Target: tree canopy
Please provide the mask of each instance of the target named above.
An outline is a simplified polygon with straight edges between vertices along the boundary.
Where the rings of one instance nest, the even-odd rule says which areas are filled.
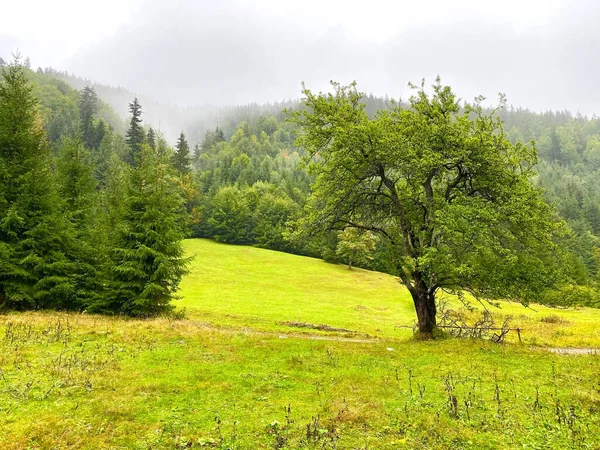
[[[474,105],[462,108],[455,94],[438,79],[430,96],[422,85],[411,99],[408,109],[398,105],[369,117],[355,85],[345,86],[333,84],[334,93],[317,95],[305,88],[305,108],[291,114],[291,121],[303,128],[296,144],[307,148],[312,161],[310,166],[317,176],[303,218],[298,221],[299,233],[354,228],[373,232],[392,246],[394,264],[401,281],[412,294],[420,332],[431,333],[436,325],[436,294],[442,290],[456,293],[469,292],[481,299],[512,298],[524,303],[541,299],[545,290],[562,278],[559,261],[560,250],[554,240],[566,230],[532,182],[537,156],[533,147],[509,141],[495,112],[485,113],[478,98]]]

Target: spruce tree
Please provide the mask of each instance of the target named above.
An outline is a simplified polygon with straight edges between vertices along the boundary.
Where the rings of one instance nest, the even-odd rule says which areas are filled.
[[[130,167],[120,159],[116,152],[112,151],[107,156],[104,172],[99,182],[100,189],[97,193],[96,200],[93,205],[93,227],[90,239],[96,252],[96,265],[99,275],[103,279],[102,283],[105,287],[109,284],[111,267],[110,250],[116,245],[118,232],[126,212],[128,187]],[[105,291],[99,294],[104,295]]]
[[[90,152],[86,148],[82,140],[68,139],[63,140],[57,162],[58,185],[64,216],[73,224],[76,243],[69,251],[69,256],[76,264],[76,269],[73,273],[77,306],[85,306],[100,289],[97,269],[100,265],[102,252],[97,243],[96,236],[98,232],[97,223],[99,219],[94,207],[97,199],[96,182],[93,176],[94,169]]]
[[[87,86],[81,91],[80,96],[79,107],[81,127],[81,134],[83,141],[88,149],[93,149],[97,148],[96,142],[97,144],[96,131],[94,124],[94,120],[99,108],[97,95],[93,87]]]
[[[135,167],[139,164],[141,157],[141,147],[145,140],[145,134],[141,125],[142,121],[141,117],[142,113],[142,109],[136,97],[129,105],[129,110],[131,114],[130,126],[126,133],[126,142],[129,148],[125,159],[128,164]]]
[[[150,147],[154,150],[156,150],[156,135],[152,127],[149,127],[147,135],[147,142]]]
[[[111,251],[111,262],[109,268],[108,278],[110,285],[108,294],[94,305],[94,310],[118,312],[138,316],[158,315],[171,309],[170,303],[176,291],[182,276],[186,273],[187,260],[183,257],[184,219],[183,198],[174,178],[168,159],[163,156],[159,156],[147,145],[141,145],[142,152],[138,167],[132,169],[123,219],[117,231],[115,244]]]
[[[59,191],[61,198],[65,203],[65,211],[77,228],[88,228],[89,212],[92,204],[96,186],[96,182],[93,176],[93,166],[90,152],[86,149],[82,141],[68,138],[65,138],[62,143],[57,163],[57,171],[59,183]]]
[[[56,184],[50,168],[50,150],[37,109],[37,101],[27,80],[25,69],[16,61],[3,68],[0,83],[0,305],[19,308],[72,307],[75,302],[75,292],[72,275],[75,266],[66,255],[74,246],[73,226],[59,211],[60,204]]]
[[[93,129],[92,139],[90,143],[91,145],[89,148],[94,151],[98,149],[105,135],[110,131],[110,126],[102,119],[100,119],[95,122]]]
[[[190,151],[189,146],[184,133],[182,131],[175,146],[176,150],[172,158],[172,164],[175,169],[180,176],[187,174],[191,171],[190,167],[191,163]]]

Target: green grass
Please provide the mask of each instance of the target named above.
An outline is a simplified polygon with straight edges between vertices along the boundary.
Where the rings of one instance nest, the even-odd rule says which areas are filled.
[[[214,324],[256,328],[262,330],[284,330],[291,331],[289,327],[278,326],[278,322],[291,321],[330,325],[373,335],[389,335],[398,334],[393,325],[413,322],[414,310],[408,292],[390,275],[356,269],[349,271],[345,266],[329,264],[320,260],[251,247],[231,246],[206,240],[187,240],[186,247],[188,254],[194,258],[190,274],[182,281],[180,294],[183,298],[175,303],[178,307],[185,308],[190,317],[205,320]]]
[[[357,269],[349,270],[346,266],[327,263],[321,260],[250,247],[232,246],[205,240],[186,240],[186,253],[194,258],[190,274],[182,281],[180,294],[183,298],[175,303],[180,308],[185,308],[189,317],[218,326],[249,328],[263,331],[300,332],[304,330],[281,325],[282,322],[303,322],[347,329],[378,338],[407,340],[412,338],[412,331],[395,327],[399,325],[413,325],[416,318],[410,295],[394,276]],[[600,347],[600,310],[585,308],[557,309],[536,305],[526,308],[516,303],[500,302],[500,308],[487,306],[501,321],[504,316],[511,316],[511,326],[523,328],[522,339],[525,344],[560,347]],[[458,301],[448,297],[449,305],[457,310],[461,307]],[[509,332],[508,341],[517,342],[517,335]]]
[[[397,324],[410,324],[415,318],[409,298],[393,277],[327,264],[320,261],[252,248],[227,246],[201,240],[186,241],[188,252],[196,255],[190,275],[183,282],[179,307],[186,307],[188,319],[132,320],[82,314],[31,312],[0,315],[0,449],[171,449],[182,448],[257,449],[524,449],[600,448],[600,356],[558,356],[531,345],[575,345],[598,342],[598,335],[580,336],[580,332],[595,332],[600,322],[596,310],[531,310],[505,303],[502,310],[528,326],[524,344],[496,344],[475,340],[415,341],[407,331],[393,328]],[[336,339],[357,338],[356,333],[330,333],[291,328],[278,323],[285,321],[300,321],[354,330],[368,342],[314,340],[326,334]],[[539,319],[552,315],[563,318],[547,322]]]

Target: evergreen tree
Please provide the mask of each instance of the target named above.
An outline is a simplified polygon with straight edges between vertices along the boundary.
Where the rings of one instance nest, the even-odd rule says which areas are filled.
[[[85,306],[100,289],[98,274],[96,269],[99,265],[101,250],[96,244],[97,224],[98,216],[94,210],[96,195],[96,181],[93,176],[93,167],[91,155],[81,140],[65,139],[62,144],[57,163],[57,168],[59,192],[63,205],[64,216],[74,225],[74,234],[77,244],[70,250],[69,255],[72,260],[76,262],[76,269],[73,273],[76,300],[78,306]]]
[[[75,293],[72,276],[75,267],[66,255],[74,245],[72,227],[69,221],[60,214],[57,188],[50,169],[50,149],[37,110],[37,103],[23,67],[15,61],[3,70],[0,82],[0,305],[22,308],[69,307],[74,305]]]
[[[156,155],[148,145],[141,145],[142,152],[138,167],[133,170],[126,201],[126,210],[121,224],[117,232],[115,245],[111,252],[112,262],[109,269],[110,292],[95,304],[93,309],[104,311],[116,311],[132,315],[141,316],[151,315],[167,311],[171,308],[170,303],[182,277],[186,272],[187,261],[183,256],[182,240],[184,236],[183,224],[185,223],[182,197],[170,171],[170,166],[167,159]]]
[[[185,175],[191,171],[190,167],[191,163],[189,145],[182,130],[178,139],[176,146],[176,151],[172,158],[172,164],[175,169],[179,175]]]
[[[102,119],[100,119],[95,122],[93,129],[93,132],[90,149],[93,150],[97,150],[99,147],[106,134],[110,129],[109,125]]]
[[[110,273],[110,262],[109,255],[110,249],[116,245],[118,231],[126,213],[128,185],[130,168],[125,162],[120,159],[117,153],[113,151],[108,156],[106,162],[106,169],[100,182],[101,189],[98,193],[98,198],[94,206],[94,227],[92,239],[98,252],[98,267],[104,275]]]
[[[147,142],[151,149],[156,150],[156,135],[152,127],[149,127],[147,135]]]
[[[65,203],[65,210],[73,223],[79,228],[83,229],[89,227],[89,212],[92,203],[96,185],[93,175],[93,167],[90,154],[81,141],[66,138],[63,142],[57,163],[57,169],[59,184],[59,191],[61,198]]]
[[[130,126],[126,133],[126,142],[129,146],[129,150],[126,156],[126,162],[132,166],[136,166],[139,164],[141,157],[141,147],[145,140],[145,136],[144,131],[141,125],[142,121],[141,117],[142,113],[141,105],[135,97],[133,101],[129,105],[129,110],[132,115],[130,121]]]
[[[98,144],[96,137],[96,132],[94,124],[94,119],[99,109],[98,98],[96,93],[93,87],[87,86],[80,93],[79,109],[81,126],[81,133],[83,141],[88,149],[93,149],[97,148],[96,141]]]
[[[106,189],[106,187],[109,162],[113,154],[115,154],[114,143],[116,136],[110,129],[107,129],[97,150],[93,155],[93,170],[94,168],[93,176],[97,183],[100,190]]]

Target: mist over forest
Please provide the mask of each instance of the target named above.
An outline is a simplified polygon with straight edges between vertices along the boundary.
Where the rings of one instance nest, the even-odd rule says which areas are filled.
[[[591,0],[444,1],[242,0],[106,0],[98,6],[75,0],[33,0],[0,7],[0,449],[28,448],[411,449],[600,448],[600,176],[599,3]]]
[[[17,47],[32,58],[34,66],[51,67],[105,84],[123,87],[162,103],[184,106],[219,105],[276,102],[299,97],[301,81],[313,89],[326,89],[330,79],[344,83],[356,80],[363,91],[379,96],[408,99],[407,82],[419,83],[422,78],[433,80],[438,74],[468,101],[478,94],[494,100],[498,92],[506,93],[510,104],[536,111],[566,109],[588,115],[597,113],[600,95],[594,85],[599,71],[596,55],[600,39],[596,26],[600,5],[591,0],[547,2],[538,6],[513,1],[491,6],[482,6],[470,1],[457,2],[454,7],[431,1],[418,6],[374,2],[369,9],[357,2],[320,4],[312,1],[284,8],[269,1],[180,2],[172,9],[159,0],[132,2],[129,13],[106,38],[89,40],[65,57],[53,60],[48,52],[36,57],[33,43],[0,33],[0,53],[6,60]]]
[[[330,79],[345,83],[355,80],[365,92],[381,96],[408,97],[407,82],[419,83],[422,78],[434,79],[438,74],[468,100],[479,94],[494,98],[498,92],[506,93],[511,104],[535,110],[564,109],[589,115],[597,113],[600,95],[594,85],[600,68],[595,61],[600,40],[597,28],[600,5],[590,0],[563,4],[545,24],[519,29],[501,16],[475,17],[468,13],[453,16],[445,23],[424,24],[403,19],[402,7],[395,8],[397,28],[378,42],[357,34],[349,27],[334,23],[312,27],[292,16],[269,15],[269,2],[252,3],[235,0],[220,2],[181,2],[178,8],[165,8],[162,2],[154,0],[144,4],[140,14],[105,41],[81,50],[65,62],[65,69],[107,84],[132,87],[162,102],[184,105],[263,103],[299,97],[301,82],[314,89],[325,89]],[[376,23],[351,23],[358,28],[374,28]],[[503,8],[513,8],[518,16],[518,5],[506,4]],[[361,5],[352,2],[348,7],[360,11]],[[391,27],[387,20],[380,19],[383,27]]]

